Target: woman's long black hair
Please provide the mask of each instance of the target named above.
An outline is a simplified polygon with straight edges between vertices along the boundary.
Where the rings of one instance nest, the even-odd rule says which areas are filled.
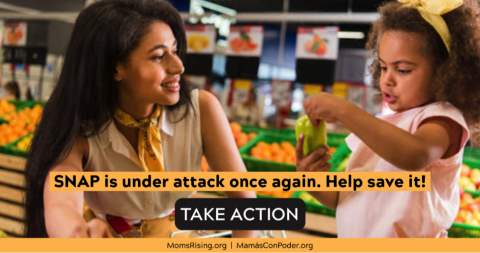
[[[118,104],[118,84],[114,79],[115,66],[119,62],[127,63],[130,54],[139,44],[143,36],[147,34],[150,24],[155,21],[160,21],[170,26],[177,41],[178,53],[182,61],[186,53],[186,40],[183,22],[177,10],[168,2],[164,0],[101,0],[84,9],[77,18],[66,53],[62,70],[57,85],[44,109],[42,117],[32,141],[31,150],[26,166],[25,237],[48,237],[45,224],[43,189],[47,174],[71,149],[77,136],[89,137],[97,134],[103,130],[102,126],[111,121]],[[182,82],[180,90],[180,101],[167,109],[173,110],[186,105],[183,119],[192,105],[190,94],[190,89],[186,83]]]

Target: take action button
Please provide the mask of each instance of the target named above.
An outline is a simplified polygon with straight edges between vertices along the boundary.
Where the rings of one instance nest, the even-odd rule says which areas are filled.
[[[238,199],[230,198],[194,199],[188,198],[178,199],[175,205],[175,224],[178,229],[185,230],[297,230],[302,229],[305,225],[305,204],[303,200],[299,199],[248,199],[242,198]]]

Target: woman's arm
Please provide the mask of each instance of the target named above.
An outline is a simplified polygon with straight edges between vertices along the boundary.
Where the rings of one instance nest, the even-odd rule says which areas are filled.
[[[381,157],[398,168],[409,171],[417,171],[422,169],[441,158],[445,158],[445,155],[449,149],[455,150],[454,143],[457,143],[458,136],[452,133],[461,133],[461,128],[458,124],[447,118],[433,118],[424,122],[417,130],[414,134],[408,132],[373,116],[351,103],[344,100],[325,93],[320,93],[308,100],[305,106],[307,113],[313,124],[318,120],[322,119],[339,120],[370,148]]]
[[[108,230],[107,225],[99,219],[95,219],[87,223],[84,219],[83,216],[84,192],[80,191],[71,192],[69,191],[50,191],[49,186],[50,176],[47,174],[44,187],[44,196],[45,218],[46,229],[49,237],[62,237],[81,238],[112,237]],[[66,159],[52,169],[51,172],[83,172],[82,161],[84,154],[88,154],[88,144],[86,139],[78,137]]]
[[[201,130],[204,153],[212,171],[221,172],[246,172],[246,169],[237,148],[226,116],[218,100],[210,93],[203,91],[199,91],[199,99],[201,119]],[[229,198],[256,198],[255,192],[251,191],[234,191],[232,192],[225,192],[225,195]],[[234,231],[232,237],[256,237],[256,231]]]

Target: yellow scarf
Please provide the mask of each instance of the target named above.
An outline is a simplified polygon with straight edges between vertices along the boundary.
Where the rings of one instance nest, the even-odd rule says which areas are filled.
[[[139,128],[138,156],[144,170],[147,171],[157,171],[164,172],[163,152],[162,152],[160,131],[157,126],[162,112],[162,108],[160,105],[156,105],[153,113],[147,118],[137,121],[131,116],[118,108],[114,117],[120,123],[125,126]]]
[[[442,39],[449,53],[450,53],[451,37],[448,27],[444,20],[441,16],[457,8],[463,4],[463,0],[397,0],[405,5],[404,6],[416,8],[419,12],[423,19],[433,26],[438,33]]]

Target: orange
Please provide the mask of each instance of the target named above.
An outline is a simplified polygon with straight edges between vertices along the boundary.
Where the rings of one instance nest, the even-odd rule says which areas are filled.
[[[237,134],[241,133],[241,129],[242,131],[240,124],[236,123],[237,122],[232,122],[231,124],[230,122],[230,127],[234,136]]]
[[[258,147],[263,150],[264,149],[269,149],[270,147],[270,145],[262,141],[258,143],[257,146]]]
[[[270,147],[270,152],[271,150],[272,154],[277,154],[280,150],[280,145],[277,143],[273,143]]]
[[[279,163],[284,163],[285,160],[283,156],[277,155],[276,156],[272,156],[272,161]]]
[[[258,147],[254,147],[253,149],[252,147],[251,154],[251,155],[255,157],[255,156],[258,157],[261,155],[261,151],[263,151]]]

